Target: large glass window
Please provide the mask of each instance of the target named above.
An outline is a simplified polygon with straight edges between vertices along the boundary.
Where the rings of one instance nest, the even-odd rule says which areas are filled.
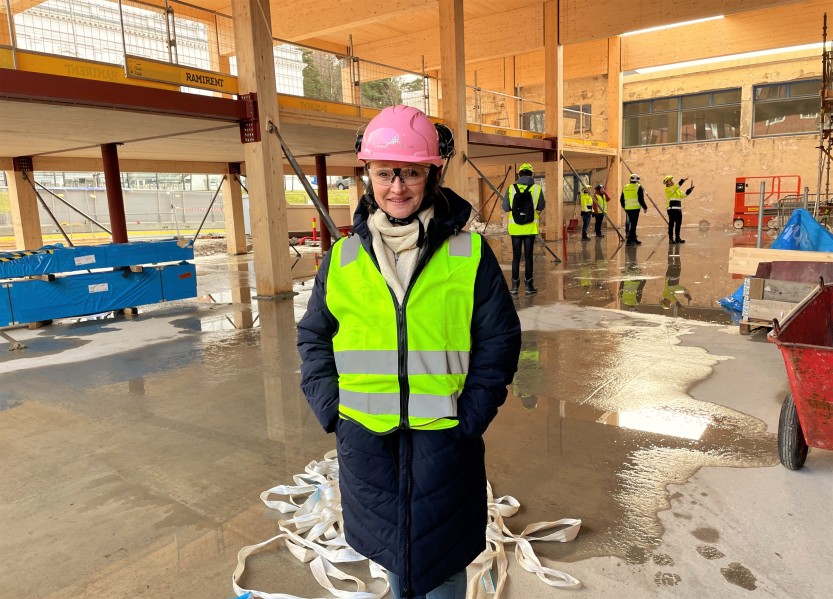
[[[739,87],[725,90],[624,103],[623,143],[624,147],[680,143],[739,138],[741,91]]]
[[[814,133],[819,130],[819,113],[820,107],[819,92],[821,88],[821,79],[810,80],[755,86],[753,108],[753,137]]]
[[[521,125],[522,129],[533,132],[540,133],[544,132],[545,111],[542,110],[538,111],[534,111],[522,113],[521,118]]]
[[[576,135],[580,135],[591,130],[592,105],[588,104],[582,104],[563,107],[563,117],[567,123],[574,122],[572,134]],[[570,134],[570,128],[565,125],[565,134]]]

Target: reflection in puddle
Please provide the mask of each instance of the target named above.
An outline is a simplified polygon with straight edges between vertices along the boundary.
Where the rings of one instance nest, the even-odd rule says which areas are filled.
[[[567,302],[586,307],[600,307],[721,324],[731,324],[732,318],[716,301],[738,288],[738,283],[726,270],[725,262],[714,257],[727,255],[732,243],[732,237],[697,235],[684,246],[668,244],[665,235],[646,235],[644,245],[636,246],[620,246],[614,233],[603,238],[583,241],[570,236],[566,245],[566,261],[556,265],[543,254],[536,254],[535,261],[536,282],[540,291],[533,301],[538,305],[555,302]],[[511,263],[512,253],[505,236],[490,236],[487,241],[505,268]],[[530,300],[518,298],[520,309],[530,304]],[[552,246],[560,255],[564,253],[561,243]]]
[[[667,435],[694,440],[699,440],[711,422],[707,416],[678,413],[672,410],[660,408],[648,408],[636,410],[628,410],[603,416],[598,420],[603,423],[641,431]]]
[[[687,394],[687,388],[711,374],[713,366],[726,358],[679,344],[679,336],[687,331],[681,322],[650,328],[630,327],[627,320],[608,323],[608,330],[525,331],[522,360],[506,404],[487,435],[489,475],[497,493],[514,494],[525,508],[518,525],[564,517],[582,518],[583,531],[573,543],[541,546],[542,556],[566,562],[610,554],[641,563],[649,558],[663,531],[656,513],[668,508],[667,484],[683,484],[703,466],[751,467],[774,466],[777,462],[775,440],[761,421],[719,405],[695,400]]]

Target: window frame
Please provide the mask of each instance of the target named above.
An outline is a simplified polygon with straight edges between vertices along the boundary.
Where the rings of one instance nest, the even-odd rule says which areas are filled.
[[[736,108],[739,112],[742,105],[742,88],[737,87],[702,91],[694,93],[643,99],[623,103],[622,129],[624,134],[629,119],[636,119],[658,115],[676,114],[676,140],[662,143],[652,143],[637,145],[625,145],[625,136],[623,135],[622,149],[634,148],[728,141],[740,139],[740,112],[736,135],[731,137],[686,140],[682,140],[683,122],[683,114],[693,112],[718,108]],[[708,94],[708,103],[694,107],[684,108],[684,99],[696,96],[704,96]],[[737,97],[737,102],[715,102],[715,96],[725,94],[736,91]],[[647,103],[648,112],[626,113],[626,106]],[[664,103],[672,103],[676,100],[676,108],[665,108]],[[655,103],[660,103],[661,109],[655,109]]]
[[[800,101],[819,97],[818,91],[813,94],[808,93],[804,94],[794,95],[792,91],[794,85],[808,84],[814,82],[818,84],[817,90],[821,91],[822,83],[821,77],[795,80],[754,85],[752,91],[752,112],[750,136],[754,139],[759,139],[773,137],[778,137],[812,135],[819,135],[821,123],[820,116],[821,106],[816,114],[817,127],[809,131],[795,131],[789,132],[756,134],[755,131],[757,110],[760,105],[795,102],[796,104]],[[760,90],[778,87],[784,87],[787,95],[778,97],[759,99],[757,97]],[[801,120],[808,120],[807,115],[811,113],[804,113],[799,110],[793,114]],[[785,120],[787,115],[766,120],[776,124]]]

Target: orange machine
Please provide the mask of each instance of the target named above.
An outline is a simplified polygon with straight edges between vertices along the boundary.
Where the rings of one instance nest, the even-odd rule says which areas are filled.
[[[770,176],[740,177],[736,178],[733,226],[737,229],[748,227],[756,228],[758,224],[758,217],[761,183],[765,183],[764,200],[764,227],[776,227],[779,203],[787,199],[799,199],[801,191],[801,177],[797,175],[775,175]]]

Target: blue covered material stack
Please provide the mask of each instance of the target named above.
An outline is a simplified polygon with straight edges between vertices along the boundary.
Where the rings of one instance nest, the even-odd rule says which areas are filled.
[[[38,250],[18,252],[0,252],[0,326],[87,315],[196,296],[196,266],[186,261],[194,259],[193,246],[186,241],[165,240],[67,248],[60,245],[46,246]]]
[[[806,251],[833,252],[833,234],[816,221],[808,211],[801,209],[797,209],[793,213],[780,235],[771,244],[770,249]],[[743,312],[744,285],[742,284],[735,292],[718,301],[722,306],[730,311]]]

